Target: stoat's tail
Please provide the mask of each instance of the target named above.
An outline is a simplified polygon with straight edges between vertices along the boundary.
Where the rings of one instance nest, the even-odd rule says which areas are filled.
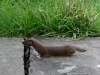
[[[76,46],[76,50],[81,52],[85,52],[87,50],[77,47]]]

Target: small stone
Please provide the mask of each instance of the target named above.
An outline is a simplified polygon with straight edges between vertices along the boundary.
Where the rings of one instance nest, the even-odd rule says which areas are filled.
[[[100,68],[100,65],[97,65],[98,68]]]

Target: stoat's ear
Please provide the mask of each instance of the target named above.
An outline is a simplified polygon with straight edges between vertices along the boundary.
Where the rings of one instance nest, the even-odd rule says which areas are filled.
[[[28,43],[31,45],[33,44],[33,41],[31,40],[30,39]]]

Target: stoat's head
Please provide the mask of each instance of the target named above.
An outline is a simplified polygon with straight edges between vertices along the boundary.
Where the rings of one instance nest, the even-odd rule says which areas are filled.
[[[25,46],[32,46],[33,42],[31,39],[27,39],[25,40],[21,43]]]

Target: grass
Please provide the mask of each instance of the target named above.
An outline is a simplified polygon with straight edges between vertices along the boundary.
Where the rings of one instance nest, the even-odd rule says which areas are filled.
[[[26,37],[30,37],[36,35],[56,36],[70,36],[74,38],[83,38],[87,36],[99,36],[100,28],[99,19],[100,19],[99,15],[100,11],[100,5],[99,7],[100,1],[98,0],[86,0],[88,1],[82,0],[2,0],[0,3],[0,36],[3,37],[22,37],[22,36]]]

